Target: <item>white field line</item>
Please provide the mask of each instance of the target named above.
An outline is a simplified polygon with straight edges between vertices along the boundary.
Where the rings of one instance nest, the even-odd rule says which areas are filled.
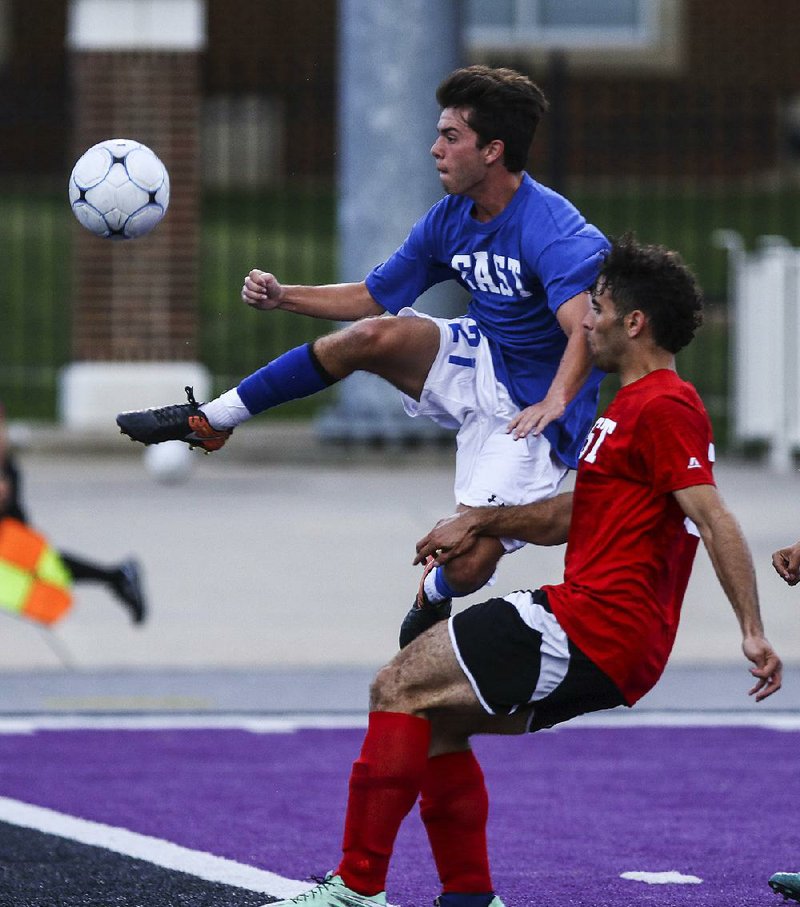
[[[11,824],[32,829],[108,850],[171,870],[183,872],[208,881],[222,883],[279,898],[291,898],[310,888],[310,883],[285,878],[273,873],[200,851],[191,850],[164,840],[140,834],[121,828],[77,818],[49,809],[30,805],[10,798],[0,797],[0,819]]]
[[[0,716],[0,734],[24,734],[44,730],[139,730],[222,729],[243,730],[258,734],[279,733],[292,733],[302,729],[366,728],[367,713],[259,715],[245,714],[199,714],[154,714],[110,714],[106,715],[78,714]],[[581,716],[556,727],[554,731],[582,728],[681,727],[756,727],[787,731],[800,731],[800,712],[757,711],[755,706],[753,711],[657,711],[620,709]]]

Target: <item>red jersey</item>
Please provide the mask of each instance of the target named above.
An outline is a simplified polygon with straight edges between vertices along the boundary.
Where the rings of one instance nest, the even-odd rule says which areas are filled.
[[[712,431],[709,419],[695,388],[671,370],[660,369],[622,388],[589,434],[580,454],[565,561],[564,581],[559,585],[543,587],[558,621],[575,644],[613,680],[630,706],[654,685],[662,673],[674,643],[681,607],[699,539],[697,529],[682,511],[672,493],[685,487],[714,484]]]

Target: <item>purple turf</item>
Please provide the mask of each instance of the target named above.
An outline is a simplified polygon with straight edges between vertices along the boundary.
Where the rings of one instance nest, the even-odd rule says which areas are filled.
[[[755,728],[563,728],[527,737],[478,739],[475,747],[485,771],[491,799],[490,850],[496,888],[508,905],[569,905],[573,907],[683,907],[751,907],[780,903],[765,885],[776,870],[800,868],[800,824],[796,815],[800,782],[800,734]],[[119,826],[297,878],[323,873],[337,863],[350,765],[359,751],[362,730],[307,730],[283,734],[255,734],[239,730],[99,731],[41,731],[30,735],[0,734],[0,794],[88,819]],[[401,830],[388,883],[389,899],[406,907],[429,905],[439,889],[416,808]],[[703,885],[657,886],[622,880],[619,873],[631,870],[678,871],[704,878]]]

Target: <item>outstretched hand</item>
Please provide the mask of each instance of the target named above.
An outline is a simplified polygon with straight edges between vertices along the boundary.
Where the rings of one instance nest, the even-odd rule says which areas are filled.
[[[255,269],[246,276],[241,293],[242,300],[252,307],[261,310],[270,310],[278,307],[282,296],[283,288],[273,274]]]
[[[761,701],[780,689],[782,684],[782,665],[781,660],[765,637],[761,636],[755,637],[750,636],[744,639],[742,646],[744,654],[756,666],[750,669],[750,673],[757,679],[757,683],[749,690],[748,695],[754,695],[757,702]]]
[[[476,527],[477,521],[471,509],[451,515],[439,521],[429,533],[417,542],[416,547],[417,553],[413,563],[418,564],[424,563],[428,556],[433,556],[437,564],[443,564],[466,552],[476,543],[477,537]]]
[[[775,570],[788,585],[793,586],[800,582],[800,540],[792,545],[781,549],[773,553],[772,558],[772,564]]]

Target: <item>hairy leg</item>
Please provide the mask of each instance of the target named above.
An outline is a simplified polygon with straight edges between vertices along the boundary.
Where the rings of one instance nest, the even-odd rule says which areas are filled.
[[[428,719],[431,725],[430,756],[469,748],[469,736],[480,733],[503,734],[523,734],[527,729],[529,709],[521,709],[509,716],[488,714],[478,700],[456,657],[450,638],[447,622],[441,622],[398,653],[391,662],[379,671],[370,689],[370,710],[405,713]]]
[[[418,399],[438,350],[440,337],[438,325],[429,319],[386,316],[367,317],[307,344],[302,344],[284,353],[243,379],[238,385],[212,401],[202,404],[201,411],[215,429],[231,429],[257,414],[290,401],[316,394],[355,371],[367,371],[382,377],[404,392]]]
[[[473,733],[489,730],[496,733],[521,733],[526,729],[527,715],[491,716],[482,708],[456,658],[446,624],[440,623],[401,652],[376,678],[371,691],[371,704],[374,709],[387,709],[376,714],[404,714],[425,717],[431,726],[427,763],[419,781],[420,811],[444,893],[486,896],[486,904],[492,898],[493,886],[489,865],[486,834],[489,800],[481,768],[468,742]]]
[[[436,569],[443,572],[446,583],[456,596],[466,596],[481,588],[491,579],[504,552],[503,544],[499,539],[488,537],[478,537],[470,549]],[[471,508],[466,505],[458,504],[457,511],[462,512]]]
[[[428,374],[438,352],[440,339],[439,329],[436,323],[426,318],[406,318],[380,316],[363,319],[343,329],[319,338],[313,344],[314,353],[324,369],[335,378],[342,378],[358,370],[370,372],[383,378],[408,395],[418,400]]]

